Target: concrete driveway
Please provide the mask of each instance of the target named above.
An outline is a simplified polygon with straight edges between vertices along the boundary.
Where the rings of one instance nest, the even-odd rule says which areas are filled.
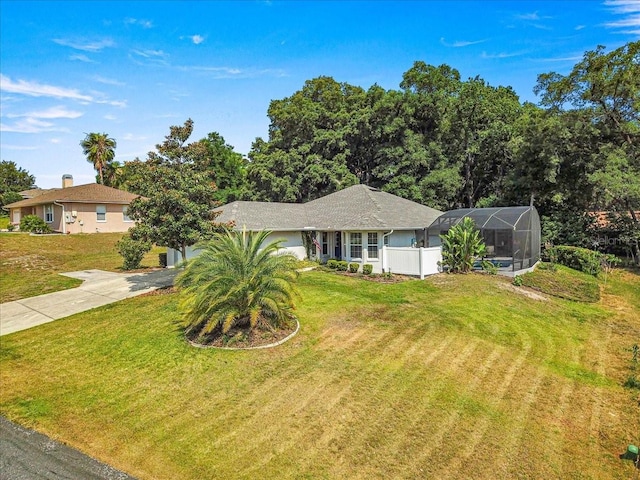
[[[5,335],[30,328],[97,307],[149,292],[159,288],[172,285],[176,273],[175,269],[163,269],[144,273],[116,273],[97,270],[87,270],[65,273],[63,275],[83,280],[81,285],[75,288],[0,304],[0,335]]]

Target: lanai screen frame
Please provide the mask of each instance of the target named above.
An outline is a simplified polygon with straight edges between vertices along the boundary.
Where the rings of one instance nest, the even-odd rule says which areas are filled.
[[[500,259],[510,258],[511,270],[516,271],[532,267],[540,258],[541,240],[540,218],[534,206],[512,206],[510,207],[475,208],[468,208],[453,210],[446,212],[436,219],[427,229],[427,238],[438,237],[467,217],[471,218],[479,229],[487,245],[489,254],[483,258],[499,263]],[[508,245],[498,245],[497,239],[499,235],[508,240]],[[493,245],[488,240],[492,235],[494,239]],[[500,252],[504,255],[496,255]],[[508,252],[508,256],[503,254]]]

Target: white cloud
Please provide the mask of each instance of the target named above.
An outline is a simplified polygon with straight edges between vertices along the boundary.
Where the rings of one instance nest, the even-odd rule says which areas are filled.
[[[117,117],[113,115],[108,114],[103,116],[103,118],[107,120],[113,121],[117,120]]]
[[[611,10],[613,14],[624,16],[621,18],[604,24],[605,27],[617,30],[619,33],[635,35],[640,35],[640,1],[636,0],[608,0],[603,3]]]
[[[541,17],[539,16],[537,11],[535,12],[520,14],[516,14],[516,18],[523,20],[537,21],[541,19]]]
[[[487,41],[486,39],[474,41],[454,41],[453,43],[449,43],[445,41],[444,37],[441,37],[440,40],[441,44],[447,47],[452,47],[456,48],[469,46],[486,42]]]
[[[143,19],[138,19],[129,17],[124,19],[124,23],[128,25],[132,25],[141,26],[141,27],[146,29],[154,27],[152,21]]]
[[[603,3],[608,7],[611,7],[611,10],[615,13],[620,14],[635,13],[640,12],[640,1],[636,0],[607,0]]]
[[[167,57],[167,54],[161,50],[149,50],[151,49],[143,50],[139,50],[135,49],[131,52],[137,55],[141,56],[145,58],[163,58]]]
[[[91,59],[87,56],[83,54],[73,54],[69,56],[69,59],[73,61],[80,61],[86,63],[96,63],[95,61]]]
[[[35,118],[27,118],[18,121],[11,125],[5,124],[0,124],[0,131],[6,132],[23,133],[36,133],[56,131],[67,131],[67,129],[56,127],[54,123],[39,120]]]
[[[577,25],[574,29],[577,31],[578,31],[583,29],[587,27],[584,25]]]
[[[94,96],[81,93],[77,90],[22,80],[13,81],[7,76],[0,74],[0,91],[19,94],[36,97],[50,97],[64,99],[71,99],[79,101],[82,104],[96,103],[97,104],[105,104],[118,107],[127,107],[126,101],[116,100],[110,100],[104,97],[98,92],[94,92]]]
[[[190,39],[191,37],[192,42],[197,45],[201,44],[206,39],[202,36],[197,34],[189,37]]]
[[[60,45],[69,47],[74,49],[93,53],[98,52],[107,47],[111,47],[116,44],[110,39],[105,39],[94,41],[81,40],[61,39],[53,39],[53,43],[54,42]]]
[[[515,52],[507,53],[509,52],[503,52],[495,54],[489,54],[483,51],[481,55],[481,58],[486,59],[500,59],[509,58],[513,57],[520,56],[528,52],[523,51],[517,52]]]
[[[79,117],[84,114],[81,112],[69,110],[62,106],[58,106],[56,107],[52,107],[46,110],[30,112],[22,114],[9,114],[5,115],[9,118],[27,117],[35,119],[50,119],[63,118],[74,119]]]
[[[61,139],[57,138],[51,138],[50,141],[50,143],[56,144],[60,144],[62,141]]]
[[[129,141],[142,141],[147,139],[147,137],[143,136],[137,136],[131,133],[126,133],[122,138],[122,140]]]
[[[39,148],[35,146],[15,145],[13,145],[3,144],[1,149],[12,150],[26,150],[24,151],[32,150],[36,150]]]
[[[111,100],[96,100],[95,103],[100,104],[105,104],[121,108],[123,108],[127,107],[127,102],[125,101]]]
[[[539,62],[569,62],[574,63],[581,60],[583,57],[580,55],[574,55],[576,56],[560,57],[538,58],[532,60],[534,61]]]
[[[94,100],[91,96],[85,95],[74,89],[72,89],[22,80],[13,81],[7,76],[0,74],[0,89],[4,92],[14,93],[37,97],[43,97],[65,98],[90,102]]]
[[[99,75],[93,75],[93,76],[89,78],[93,79],[93,80],[103,84],[115,86],[124,86],[127,85],[123,82],[117,80],[104,77],[103,77]]]

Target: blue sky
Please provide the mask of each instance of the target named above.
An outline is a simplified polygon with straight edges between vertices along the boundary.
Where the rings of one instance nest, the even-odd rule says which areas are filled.
[[[167,136],[169,128],[191,118],[195,121],[194,141],[216,130],[239,152],[247,155],[256,137],[267,138],[269,101],[286,97],[300,89],[306,80],[322,75],[367,88],[376,83],[385,88],[397,89],[404,73],[418,59],[434,65],[446,63],[459,70],[463,78],[479,75],[492,85],[511,85],[523,100],[537,101],[532,91],[538,74],[553,71],[566,74],[585,52],[601,44],[610,50],[640,38],[640,0],[443,2],[435,1],[379,1],[335,2],[287,1],[183,2],[161,1],[61,2],[0,0],[0,93],[1,105],[0,152],[2,160],[14,161],[34,175],[40,188],[59,187],[63,173],[71,173],[76,184],[94,182],[95,174],[78,144],[87,132],[105,132],[117,140],[116,161],[142,158]]]

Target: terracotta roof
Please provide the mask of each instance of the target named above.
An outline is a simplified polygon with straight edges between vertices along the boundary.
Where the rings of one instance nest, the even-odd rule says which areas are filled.
[[[294,230],[313,229],[334,231],[341,230],[409,230],[426,228],[441,215],[441,211],[402,198],[365,185],[356,185],[304,204],[239,201],[219,207],[222,213],[215,221],[222,222],[234,221],[237,229],[246,228],[250,230]]]
[[[600,211],[592,211],[587,213],[595,220],[596,227],[603,228],[609,227],[611,223],[609,218],[609,214],[616,212]],[[617,211],[618,215],[625,216],[631,218],[630,211],[625,211],[623,212],[618,212]],[[640,218],[640,210],[634,212],[636,218]]]
[[[42,193],[31,198],[5,205],[4,209],[26,207],[46,204],[50,204],[54,202],[63,203],[90,203],[113,204],[128,204],[140,195],[134,194],[95,183],[93,184],[80,185],[71,187],[46,190]]]

